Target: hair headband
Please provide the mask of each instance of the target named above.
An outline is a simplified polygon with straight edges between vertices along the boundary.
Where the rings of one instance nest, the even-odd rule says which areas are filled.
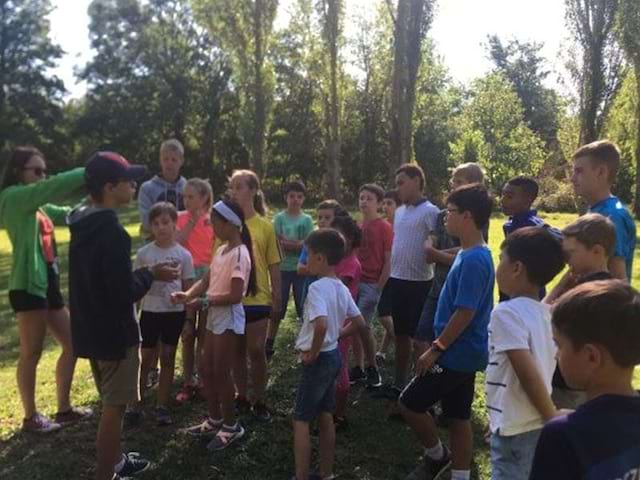
[[[212,208],[224,218],[229,222],[241,229],[242,227],[242,221],[239,216],[222,201],[219,201],[214,204]]]

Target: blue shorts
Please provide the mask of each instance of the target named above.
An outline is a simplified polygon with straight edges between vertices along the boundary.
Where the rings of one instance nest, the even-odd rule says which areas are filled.
[[[301,377],[297,392],[294,413],[294,421],[310,422],[322,412],[334,413],[336,406],[336,380],[341,367],[341,360],[338,348],[330,351],[320,353],[316,361],[310,365],[303,365]]]
[[[531,471],[534,455],[541,430],[540,429],[509,436],[503,436],[497,433],[491,434],[491,447],[492,480],[528,480]]]
[[[367,325],[369,327],[376,313],[376,310],[381,293],[377,284],[378,283],[359,283],[359,289],[357,305]]]

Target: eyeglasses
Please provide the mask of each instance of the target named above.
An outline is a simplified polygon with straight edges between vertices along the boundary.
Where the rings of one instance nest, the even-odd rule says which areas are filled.
[[[39,167],[27,167],[23,168],[24,171],[28,170],[32,170],[36,176],[46,176],[48,172],[49,171],[45,168]]]

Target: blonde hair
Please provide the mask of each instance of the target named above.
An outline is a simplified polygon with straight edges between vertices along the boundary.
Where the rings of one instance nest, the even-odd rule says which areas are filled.
[[[205,202],[207,209],[210,209],[213,203],[213,190],[208,180],[200,178],[192,178],[186,181],[186,185],[195,189],[200,196],[205,198],[207,202]]]
[[[170,152],[178,154],[182,159],[184,156],[184,148],[182,144],[179,140],[173,138],[165,141],[161,144],[160,149],[160,154]]]
[[[452,172],[452,176],[458,174],[463,176],[467,182],[472,183],[477,183],[484,184],[484,172],[480,165],[476,163],[469,162],[461,164],[454,168]]]
[[[231,179],[240,177],[244,179],[249,189],[256,191],[253,197],[253,207],[259,215],[264,216],[267,214],[267,207],[263,192],[260,187],[260,179],[254,171],[247,169],[241,169],[232,171]]]

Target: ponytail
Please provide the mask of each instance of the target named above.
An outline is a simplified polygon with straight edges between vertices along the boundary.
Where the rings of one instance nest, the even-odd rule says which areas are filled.
[[[253,204],[254,208],[259,215],[264,217],[267,213],[267,207],[265,197],[263,191],[259,189],[256,193],[253,198]]]

